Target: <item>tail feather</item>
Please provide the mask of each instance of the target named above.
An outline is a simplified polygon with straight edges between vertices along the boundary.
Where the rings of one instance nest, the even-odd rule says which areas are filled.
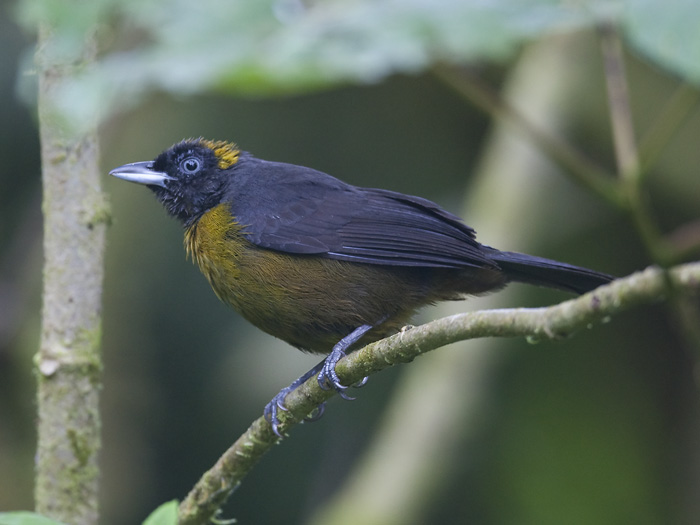
[[[580,294],[585,293],[612,281],[614,277],[600,272],[544,258],[513,252],[504,252],[493,249],[493,253],[489,254],[490,258],[495,261],[504,272],[509,280],[564,290]]]

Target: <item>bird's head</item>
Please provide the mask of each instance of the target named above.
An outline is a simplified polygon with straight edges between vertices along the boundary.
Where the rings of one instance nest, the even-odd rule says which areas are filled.
[[[161,153],[155,160],[126,164],[110,171],[111,175],[128,181],[146,185],[153,191],[169,213],[188,225],[200,217],[204,212],[220,203],[231,179],[231,171],[239,160],[241,152],[234,144],[222,141],[212,141],[200,138],[184,140]]]

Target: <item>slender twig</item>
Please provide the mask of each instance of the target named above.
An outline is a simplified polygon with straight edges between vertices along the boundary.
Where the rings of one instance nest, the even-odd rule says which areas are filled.
[[[679,228],[667,235],[667,240],[673,248],[678,256],[679,260],[689,260],[700,255],[700,219],[696,219],[679,227]]]
[[[562,339],[585,327],[635,306],[661,301],[676,293],[697,293],[700,289],[700,261],[664,271],[654,267],[618,280],[583,296],[547,308],[489,310],[455,315],[434,321],[418,327],[408,327],[399,333],[358,350],[340,361],[337,370],[344,383],[351,384],[369,375],[399,363],[406,363],[427,352],[456,341],[485,337],[526,337],[530,340]],[[180,506],[178,522],[182,525],[207,523],[254,466],[278,440],[267,421],[261,417],[223,454],[212,468],[204,474]],[[319,388],[316,378],[312,378],[287,396],[285,403],[288,410],[281,415],[283,431],[289,431],[314,409],[334,395]]]
[[[537,126],[477,77],[466,70],[458,70],[444,66],[433,68],[434,74],[449,87],[494,118],[513,125],[521,130],[524,136],[534,143],[578,182],[618,208],[622,205],[613,176],[563,139],[548,132]]]
[[[662,152],[684,121],[688,119],[700,101],[700,89],[687,83],[682,83],[665,103],[659,112],[655,120],[641,139],[639,143],[640,167],[640,175],[642,179],[646,178]]]
[[[603,23],[599,28],[611,122],[613,130],[613,137],[620,187],[625,198],[625,207],[647,250],[654,261],[664,266],[668,266],[676,259],[671,248],[665,240],[654,218],[646,197],[642,189],[641,166],[636,143],[629,92],[622,48],[617,28],[613,23]]]
[[[617,164],[618,174],[625,179],[636,179],[639,175],[639,163],[627,79],[620,40],[615,25],[606,23],[601,25],[599,29],[609,106],[613,135],[613,140]]]

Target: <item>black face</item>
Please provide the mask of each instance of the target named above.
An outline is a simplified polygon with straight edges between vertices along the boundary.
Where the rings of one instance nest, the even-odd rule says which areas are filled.
[[[175,145],[162,153],[152,162],[141,162],[126,165],[109,172],[113,175],[131,181],[147,185],[155,194],[169,213],[188,225],[200,217],[204,212],[220,203],[230,177],[229,171],[220,169],[220,160],[209,145],[199,140],[187,140]]]

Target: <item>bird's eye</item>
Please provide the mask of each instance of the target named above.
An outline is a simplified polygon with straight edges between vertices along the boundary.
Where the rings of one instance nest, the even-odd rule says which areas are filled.
[[[180,169],[185,173],[191,175],[197,173],[201,168],[201,162],[198,158],[194,157],[187,157],[180,162]]]

